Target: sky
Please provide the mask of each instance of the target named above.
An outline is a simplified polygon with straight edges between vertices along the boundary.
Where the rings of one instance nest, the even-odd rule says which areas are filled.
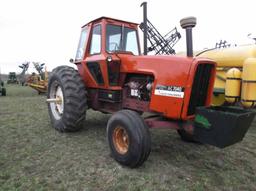
[[[0,72],[5,73],[13,71],[20,73],[21,69],[17,66],[26,61],[45,62],[49,71],[59,65],[72,65],[69,61],[70,58],[74,58],[79,38],[81,27],[86,23],[94,19],[102,16],[106,16],[138,23],[142,23],[142,9],[139,5],[144,1],[136,0],[108,0],[104,1],[96,0],[3,0],[0,1]],[[226,0],[148,0],[148,18],[163,35],[170,31],[173,27],[177,27],[183,38],[176,44],[175,48],[176,52],[185,51],[185,32],[180,26],[179,22],[183,17],[192,16],[197,17],[197,25],[193,31],[193,38],[194,50],[199,50],[214,47],[216,42],[220,40],[226,40],[232,44],[245,44],[254,43],[246,36],[250,33],[256,36],[255,11],[256,0],[238,0],[236,1]],[[29,72],[34,71],[34,67],[30,66]],[[140,38],[142,41],[142,34],[140,31]]]

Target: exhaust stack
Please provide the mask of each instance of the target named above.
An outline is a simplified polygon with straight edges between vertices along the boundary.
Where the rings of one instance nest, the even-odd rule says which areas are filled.
[[[147,35],[148,31],[147,22],[147,2],[143,2],[141,5],[142,8],[143,6],[143,22],[144,32],[143,30],[144,37],[143,35],[144,39],[143,42],[144,40],[143,46],[144,44],[144,55],[147,55],[147,48],[148,50],[147,43]]]
[[[188,17],[181,19],[180,22],[181,27],[186,30],[186,40],[187,52],[187,56],[189,57],[193,57],[193,45],[192,32],[192,28],[195,27],[196,23],[196,17]]]

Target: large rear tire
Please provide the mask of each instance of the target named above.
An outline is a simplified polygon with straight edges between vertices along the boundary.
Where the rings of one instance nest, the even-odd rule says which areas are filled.
[[[137,112],[129,110],[121,110],[113,115],[109,120],[107,126],[107,135],[110,148],[112,155],[116,161],[122,165],[127,166],[133,168],[141,166],[147,159],[150,153],[151,149],[151,141],[149,129],[142,118]]]
[[[57,99],[57,102],[52,102],[48,103],[48,109],[50,117],[53,127],[57,130],[61,132],[71,132],[80,130],[83,126],[85,120],[87,104],[86,99],[86,93],[85,86],[78,72],[74,69],[70,67],[66,66],[59,66],[53,70],[51,74],[49,79],[48,86],[47,99]]]

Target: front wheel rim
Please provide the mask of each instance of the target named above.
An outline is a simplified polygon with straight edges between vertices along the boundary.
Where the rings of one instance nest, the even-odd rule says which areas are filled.
[[[127,153],[129,149],[129,137],[126,130],[121,126],[117,126],[114,130],[113,135],[112,133],[112,138],[114,145],[115,149],[118,153],[123,155]]]

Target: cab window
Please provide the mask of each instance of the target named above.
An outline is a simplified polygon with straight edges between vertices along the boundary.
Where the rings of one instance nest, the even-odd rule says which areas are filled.
[[[75,60],[81,60],[83,58],[85,50],[85,43],[87,36],[88,31],[88,27],[87,27],[83,29],[82,29],[79,42],[76,54]]]
[[[116,52],[118,51],[131,52],[135,55],[138,55],[139,53],[138,46],[138,42],[136,30],[134,29],[122,26],[114,25],[110,25],[109,23],[106,28],[106,51],[109,52]]]
[[[124,42],[125,46],[125,50],[128,51],[133,52],[134,55],[138,55],[139,54],[138,49],[137,35],[135,30],[133,30],[135,29],[125,28],[125,44]]]
[[[92,37],[91,41],[90,50],[90,54],[99,54],[101,51],[101,25],[97,25],[93,27]]]

